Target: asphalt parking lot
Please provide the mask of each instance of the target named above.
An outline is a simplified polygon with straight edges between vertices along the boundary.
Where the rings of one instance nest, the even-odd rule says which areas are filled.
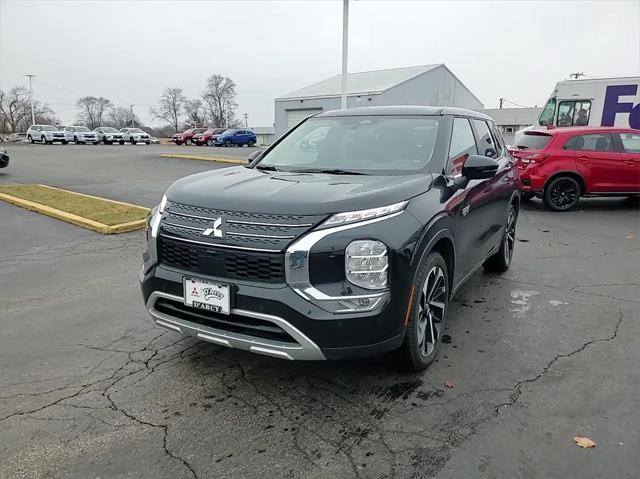
[[[290,362],[233,351],[179,336],[153,326],[142,304],[137,277],[144,240],[143,231],[106,237],[0,202],[0,365],[0,478],[164,477],[445,478],[634,478],[640,475],[640,272],[640,210],[637,204],[623,199],[584,200],[575,211],[555,214],[545,211],[537,200],[523,206],[519,221],[515,257],[510,271],[502,276],[478,273],[460,290],[448,314],[447,336],[437,362],[423,374],[403,374],[389,355],[360,361],[318,363]],[[0,174],[0,183],[43,183],[151,207],[170,183],[180,176],[230,165],[159,157],[159,153],[188,151],[174,146],[72,146],[8,145],[12,164]],[[192,148],[197,154],[247,156],[251,149]],[[572,436],[589,436],[598,446],[583,450],[574,445]]]

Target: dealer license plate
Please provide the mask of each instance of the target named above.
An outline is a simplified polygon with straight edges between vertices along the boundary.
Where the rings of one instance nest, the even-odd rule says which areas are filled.
[[[224,314],[230,314],[230,289],[228,285],[224,285],[197,278],[184,278],[183,284],[184,286],[184,301],[185,305]]]

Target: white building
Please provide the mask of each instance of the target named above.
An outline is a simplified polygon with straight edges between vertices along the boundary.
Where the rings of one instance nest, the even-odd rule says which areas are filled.
[[[482,111],[485,105],[443,64],[436,64],[356,73],[349,73],[347,81],[347,107],[395,105],[452,106]],[[337,75],[275,99],[275,135],[278,137],[307,117],[328,110],[341,109],[341,75]]]
[[[273,142],[275,137],[274,132],[274,127],[250,127],[249,130],[253,131],[256,135],[256,139],[257,145],[266,146],[271,145]]]
[[[512,144],[514,140],[515,132],[525,127],[532,125],[536,123],[542,109],[537,107],[533,108],[514,108],[484,109],[481,112],[493,118],[505,141],[508,145]]]

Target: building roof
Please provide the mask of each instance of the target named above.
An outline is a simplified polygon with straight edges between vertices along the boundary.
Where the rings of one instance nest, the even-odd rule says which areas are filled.
[[[431,65],[425,65],[390,69],[362,72],[348,73],[347,78],[347,95],[352,95],[379,94],[387,90],[415,77],[445,65],[441,64],[433,64]],[[275,99],[296,99],[314,97],[331,97],[340,96],[341,92],[341,75],[339,74]]]
[[[527,108],[511,108],[485,109],[480,111],[493,119],[497,125],[530,125],[536,123],[537,120],[542,110],[540,107],[531,107]]]

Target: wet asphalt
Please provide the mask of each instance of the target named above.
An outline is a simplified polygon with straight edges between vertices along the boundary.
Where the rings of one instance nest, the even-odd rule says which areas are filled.
[[[447,338],[434,365],[422,374],[405,374],[390,356],[342,362],[288,362],[226,349],[154,328],[142,304],[137,277],[144,240],[142,231],[107,237],[0,202],[0,478],[152,477],[157,478],[299,478],[634,478],[640,476],[640,257],[640,210],[637,204],[624,199],[584,200],[574,212],[550,213],[536,200],[523,206],[518,223],[516,253],[510,271],[501,276],[477,272],[453,300],[446,327]],[[11,167],[0,171],[0,183],[38,182],[153,207],[172,180],[188,174],[229,165],[158,157],[161,152],[177,151],[175,146],[71,146],[9,145]],[[573,436],[588,436],[598,444],[594,449],[576,448]],[[220,153],[247,156],[250,150],[237,148]]]

